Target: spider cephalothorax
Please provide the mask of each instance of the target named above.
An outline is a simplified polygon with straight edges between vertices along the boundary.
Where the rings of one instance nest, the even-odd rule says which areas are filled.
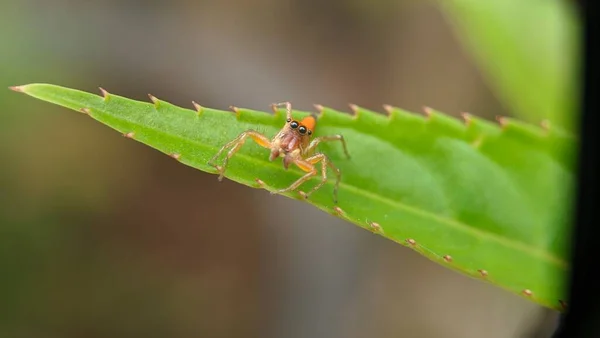
[[[341,173],[331,162],[327,156],[321,153],[313,154],[316,147],[322,141],[341,141],[346,155],[349,157],[343,135],[322,136],[311,139],[315,129],[317,120],[316,116],[310,115],[299,121],[292,118],[292,108],[289,102],[273,104],[273,110],[282,105],[286,105],[286,122],[283,128],[270,140],[264,135],[254,130],[247,130],[221,148],[208,163],[216,168],[219,174],[219,180],[222,180],[228,161],[241,147],[249,136],[252,139],[261,146],[271,150],[269,159],[272,161],[279,157],[283,157],[283,165],[286,170],[292,163],[307,173],[287,188],[270,192],[274,194],[295,190],[303,183],[319,173],[314,166],[321,162],[321,181],[307,193],[302,193],[305,198],[327,182],[327,167],[331,168],[336,174],[336,183],[334,187],[334,200],[337,204],[337,194]],[[216,165],[215,161],[225,149],[229,149],[226,158],[221,166]]]

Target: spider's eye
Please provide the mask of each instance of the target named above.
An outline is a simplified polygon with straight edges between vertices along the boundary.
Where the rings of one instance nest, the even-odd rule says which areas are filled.
[[[310,130],[308,130],[308,135],[311,135],[312,133],[312,131]]]
[[[298,130],[301,134],[305,134],[307,132],[307,128],[304,126],[300,126]]]
[[[294,129],[298,128],[298,124],[299,126],[298,122],[294,121],[290,123],[290,127]]]
[[[286,121],[289,123],[291,120],[289,117]]]

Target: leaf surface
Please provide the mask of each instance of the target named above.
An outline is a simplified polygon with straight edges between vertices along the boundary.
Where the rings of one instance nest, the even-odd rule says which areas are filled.
[[[338,206],[333,203],[333,174],[325,186],[309,197],[307,203],[417,251],[436,262],[478,279],[488,281],[545,306],[560,310],[565,299],[571,217],[570,199],[574,180],[573,155],[577,140],[571,135],[556,128],[545,129],[504,118],[501,125],[469,116],[463,122],[433,110],[425,116],[390,107],[388,116],[356,107],[354,115],[325,108],[321,110],[315,136],[344,134],[352,158],[347,160],[339,143],[322,143],[318,149],[329,156],[342,173]],[[154,103],[141,102],[106,93],[102,96],[48,84],[33,84],[12,88],[36,98],[82,112],[127,136],[173,157],[182,163],[206,172],[216,173],[207,162],[223,145],[247,129],[256,129],[271,138],[286,123],[283,111],[273,114],[238,108],[236,113],[221,111],[198,106],[199,110],[185,109],[154,98]],[[303,174],[298,168],[284,170],[280,160],[269,162],[268,151],[249,140],[230,161],[225,177],[251,187],[272,190],[285,188]],[[299,189],[306,191],[320,180],[315,178]],[[286,196],[303,200],[297,191]],[[301,117],[309,113],[295,111],[293,115]]]

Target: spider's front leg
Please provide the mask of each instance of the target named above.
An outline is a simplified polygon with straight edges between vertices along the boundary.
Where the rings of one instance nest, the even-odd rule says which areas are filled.
[[[323,186],[327,181],[327,167],[331,168],[336,175],[336,181],[334,187],[334,203],[337,204],[337,193],[339,184],[341,177],[341,173],[339,169],[335,167],[326,155],[319,153],[304,160],[300,159],[294,160],[294,163],[301,169],[307,173],[292,184],[289,187],[272,192],[272,194],[278,193],[282,193],[295,190],[302,184],[314,176],[316,176],[318,172],[314,165],[321,163],[321,181],[316,185],[307,193],[303,193],[303,195],[306,199],[311,194]]]
[[[222,181],[223,176],[227,166],[229,160],[243,145],[249,136],[253,140],[259,145],[265,148],[271,148],[271,141],[264,135],[254,130],[248,130],[243,132],[238,136],[234,139],[223,146],[210,160],[208,164],[216,168],[219,174],[218,180]],[[215,164],[215,162],[223,152],[229,148],[231,148],[228,152],[221,166]]]
[[[307,149],[307,152],[311,152],[314,151],[318,144],[322,142],[340,141],[342,144],[344,152],[348,159],[350,159],[350,156],[348,152],[345,140],[343,136],[344,135],[333,135],[316,137],[316,138],[312,140]]]

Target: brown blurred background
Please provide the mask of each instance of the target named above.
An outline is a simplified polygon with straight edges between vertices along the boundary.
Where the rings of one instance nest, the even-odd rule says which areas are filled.
[[[349,102],[382,112],[381,104],[391,104],[418,112],[424,104],[454,115],[464,111],[489,118],[506,114],[433,1],[401,0],[393,2],[289,0],[171,1],[107,0],[96,2],[65,0],[2,0],[0,14],[0,202],[0,337],[416,337],[548,337],[556,323],[557,314],[504,291],[438,266],[412,251],[299,202],[238,185],[185,166],[90,119],[67,110],[1,89],[30,82],[46,82],[96,92],[99,85],[119,95],[147,101],[147,92],[178,105],[190,107],[192,99],[208,107],[226,109],[230,104],[267,111],[271,102],[291,100],[298,109],[310,110],[315,102],[346,111]]]

